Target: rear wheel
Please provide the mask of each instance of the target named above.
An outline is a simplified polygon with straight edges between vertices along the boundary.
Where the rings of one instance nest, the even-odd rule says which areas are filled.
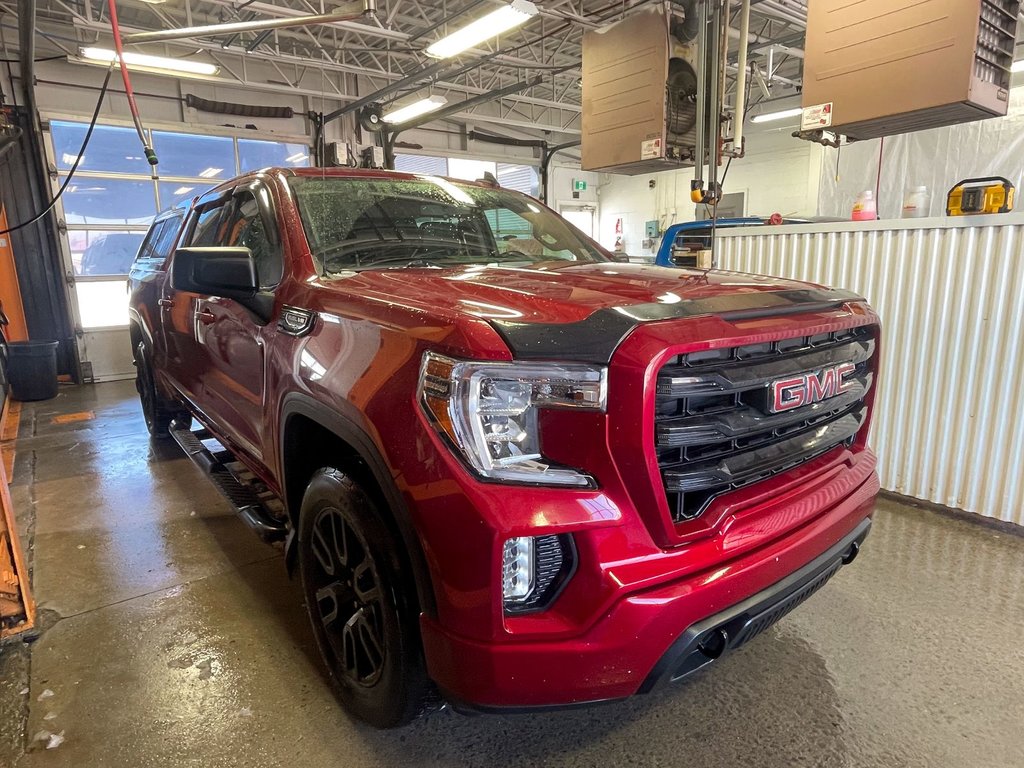
[[[423,712],[431,691],[422,656],[415,603],[399,545],[381,520],[374,500],[358,483],[336,469],[326,468],[316,471],[305,492],[300,513],[298,555],[301,582],[315,638],[342,706],[356,717],[382,729],[404,725]]]
[[[140,341],[135,348],[136,388],[139,394],[146,426],[151,437],[157,439],[165,439],[169,437],[169,428],[172,422],[188,423],[191,419],[191,415],[179,405],[162,398],[156,388],[149,355],[144,342]]]

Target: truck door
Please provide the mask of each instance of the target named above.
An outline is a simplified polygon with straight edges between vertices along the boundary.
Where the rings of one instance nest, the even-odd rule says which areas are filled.
[[[202,386],[205,377],[206,355],[200,346],[202,333],[197,315],[199,305],[203,298],[195,293],[174,290],[171,286],[168,269],[159,302],[164,339],[165,354],[164,371],[176,389],[200,409],[204,409]],[[176,247],[217,245],[226,230],[232,197],[229,192],[199,200]]]
[[[218,297],[199,297],[196,308],[197,337],[204,359],[202,409],[230,441],[258,460],[262,460],[265,405],[265,358],[264,333],[267,326],[260,323],[249,310],[232,300]],[[282,279],[283,257],[274,219],[265,206],[269,197],[263,193],[262,211],[257,188],[247,187],[236,191],[232,203],[226,210],[217,245],[249,248],[255,258],[261,290],[273,290]]]

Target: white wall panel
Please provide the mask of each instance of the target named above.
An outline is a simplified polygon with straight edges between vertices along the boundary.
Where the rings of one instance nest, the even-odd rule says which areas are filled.
[[[1024,281],[1024,214],[976,217],[968,224],[945,218],[871,225],[838,224],[830,232],[820,225],[763,228],[722,234],[717,245],[720,268],[807,280],[857,291],[867,298],[883,319],[882,369],[872,433],[883,487],[898,493],[1024,525]]]

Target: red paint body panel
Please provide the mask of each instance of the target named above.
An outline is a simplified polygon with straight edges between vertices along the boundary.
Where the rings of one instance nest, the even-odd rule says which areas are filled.
[[[297,392],[354,422],[375,444],[403,500],[425,560],[436,609],[420,620],[428,669],[442,689],[464,701],[493,706],[549,705],[634,694],[665,650],[688,626],[765,589],[825,552],[871,514],[878,487],[874,457],[865,444],[866,424],[850,447],[839,447],[804,465],[720,497],[698,519],[673,524],[654,449],[654,385],[660,367],[685,352],[744,345],[879,323],[870,308],[856,301],[836,310],[728,321],[712,315],[639,324],[618,346],[610,363],[607,412],[542,411],[540,420],[544,455],[596,477],[598,489],[540,488],[482,482],[457,457],[428,420],[417,400],[419,367],[426,350],[468,360],[510,360],[512,355],[499,333],[473,310],[482,303],[515,312],[525,322],[564,323],[583,320],[599,309],[802,288],[805,284],[734,273],[706,273],[613,263],[546,269],[483,268],[378,270],[332,279],[319,277],[282,171],[257,174],[274,196],[285,259],[284,278],[275,292],[274,320],[262,326],[233,301],[174,292],[164,267],[133,275],[133,319],[152,340],[160,388],[183,400],[273,490],[282,494],[287,456],[281,456],[284,401]],[[499,578],[502,542],[511,536],[570,533],[578,550],[578,569],[549,609],[524,616],[504,615]],[[284,304],[317,312],[311,333],[299,338],[278,331],[275,319]],[[392,179],[394,173],[332,170],[328,174]],[[174,301],[170,309],[154,306],[158,295]],[[214,315],[209,323],[195,321],[204,310]]]

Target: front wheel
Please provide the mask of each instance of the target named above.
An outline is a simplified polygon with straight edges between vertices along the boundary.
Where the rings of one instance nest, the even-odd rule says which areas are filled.
[[[135,348],[136,388],[139,394],[146,427],[151,437],[157,439],[165,439],[169,437],[169,426],[175,421],[187,423],[191,420],[190,414],[180,407],[161,398],[156,388],[149,357],[144,342],[140,341]]]
[[[348,712],[374,726],[386,729],[406,724],[422,712],[431,690],[422,656],[415,603],[399,546],[380,518],[375,502],[357,482],[336,469],[324,468],[316,471],[305,492],[300,513],[298,544],[299,571],[306,604],[316,641],[339,699]]]

